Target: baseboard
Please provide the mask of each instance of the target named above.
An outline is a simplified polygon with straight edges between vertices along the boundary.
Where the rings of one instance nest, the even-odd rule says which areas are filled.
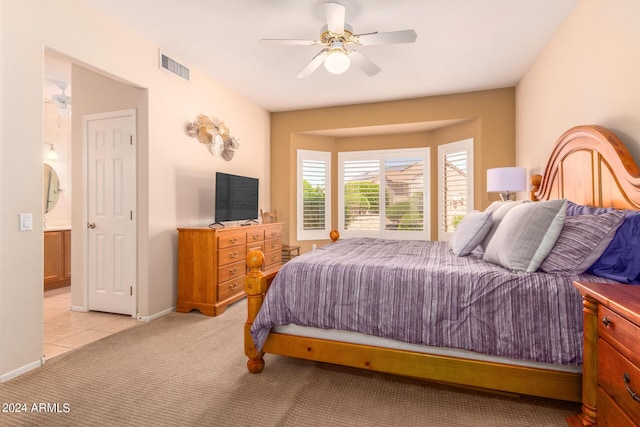
[[[141,322],[148,322],[155,319],[163,316],[171,312],[175,311],[175,306],[174,306],[155,314],[151,316],[140,316],[139,313],[136,317],[137,320]],[[85,307],[81,306],[71,306],[70,309],[71,311],[82,312],[86,312],[90,311]]]
[[[175,306],[174,306],[167,309],[149,316],[141,316],[139,313],[137,316],[137,320],[143,322],[148,322],[152,320],[156,319],[172,312],[175,311]]]
[[[37,368],[44,364],[44,360],[38,360],[6,373],[0,375],[0,383],[4,382]]]

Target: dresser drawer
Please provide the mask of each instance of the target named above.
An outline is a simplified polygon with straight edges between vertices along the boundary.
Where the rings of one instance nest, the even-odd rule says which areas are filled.
[[[599,387],[597,391],[597,413],[598,427],[637,427],[637,424],[630,420],[629,418],[616,404],[603,389]]]
[[[281,251],[282,245],[282,239],[280,238],[276,238],[274,239],[269,239],[265,241],[265,252],[277,251]]]
[[[221,233],[218,237],[218,249],[227,248],[233,246],[245,244],[246,242],[246,231],[235,231],[233,232],[229,232]]]
[[[228,298],[233,297],[239,294],[244,292],[244,287],[245,275],[241,276],[228,281],[224,282],[218,284],[218,301],[223,301]]]
[[[275,225],[273,226],[269,226],[265,227],[264,232],[265,240],[267,240],[277,238],[281,238],[282,236],[282,230],[281,225]]]
[[[635,393],[640,393],[640,369],[617,351],[601,337],[598,341],[598,384],[612,399],[615,403],[637,423],[640,423],[640,402],[634,400],[631,394],[627,389],[626,385]],[[628,383],[625,385],[624,377],[628,378]],[[600,410],[600,403],[598,400],[598,410]]]
[[[282,259],[282,254],[281,250],[275,250],[277,251],[266,252],[265,255],[264,269],[267,269],[274,264],[281,263]]]
[[[243,260],[246,256],[245,247],[243,246],[236,246],[234,247],[226,248],[218,250],[218,266],[222,266]]]
[[[253,243],[247,244],[247,254],[252,250],[259,250],[263,252],[265,251],[264,242],[255,242],[257,243]]]
[[[253,230],[251,231],[247,231],[246,236],[246,240],[247,244],[264,241],[264,230]]]
[[[232,264],[218,268],[218,281],[219,283],[239,277],[245,274],[246,271],[245,260]]]
[[[599,304],[598,311],[599,318],[598,331],[598,335],[608,340],[613,339],[623,347],[627,349],[634,349],[640,341],[640,328],[631,322],[604,306]],[[635,362],[640,363],[640,355],[636,355],[632,352],[625,352],[626,355],[633,358],[637,357]]]

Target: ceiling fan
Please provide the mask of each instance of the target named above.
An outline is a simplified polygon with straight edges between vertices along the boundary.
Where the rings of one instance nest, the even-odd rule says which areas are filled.
[[[326,69],[333,74],[341,74],[347,70],[352,63],[369,76],[376,75],[381,69],[353,47],[360,46],[384,44],[411,43],[416,41],[417,35],[414,30],[406,30],[378,33],[354,34],[353,30],[345,21],[345,5],[329,2],[324,4],[327,25],[322,27],[319,40],[280,39],[261,39],[259,43],[275,45],[320,45],[325,46],[297,76],[299,78],[309,77],[323,62]]]
[[[69,87],[69,83],[63,81],[47,80],[48,83],[52,83],[56,85],[61,91],[61,93],[52,95],[50,99],[45,99],[43,102],[56,105],[58,108],[58,116],[68,116],[70,112],[71,101],[71,97],[66,94],[66,91]]]
[[[52,96],[52,100],[57,104],[59,108],[64,109],[68,109],[71,102],[71,98],[67,95],[66,96],[65,90],[68,88],[69,84],[65,82],[56,82],[56,85],[61,89],[62,93],[58,94]]]

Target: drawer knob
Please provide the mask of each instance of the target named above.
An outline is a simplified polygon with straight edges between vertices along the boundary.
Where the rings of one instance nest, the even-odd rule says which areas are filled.
[[[235,283],[230,285],[229,284],[229,288],[232,290],[236,289],[238,285],[239,284]]]
[[[238,272],[238,268],[233,268],[235,269],[229,270],[230,275],[231,274],[234,274]]]
[[[234,258],[237,257],[238,253],[236,252],[234,252],[229,255],[230,258]]]
[[[631,380],[629,374],[625,372],[622,378],[623,378],[626,390],[627,390],[631,397],[635,400],[640,402],[640,397],[631,389],[630,384]]]
[[[602,323],[603,323],[605,327],[610,327],[608,326],[612,323],[611,322],[605,315],[602,319]]]

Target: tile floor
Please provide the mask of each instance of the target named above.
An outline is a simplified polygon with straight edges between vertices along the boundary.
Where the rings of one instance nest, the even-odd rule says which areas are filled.
[[[44,292],[44,353],[45,359],[49,359],[65,352],[82,346],[135,325],[139,322],[130,316],[98,312],[78,312],[70,310],[71,304],[70,286]]]

